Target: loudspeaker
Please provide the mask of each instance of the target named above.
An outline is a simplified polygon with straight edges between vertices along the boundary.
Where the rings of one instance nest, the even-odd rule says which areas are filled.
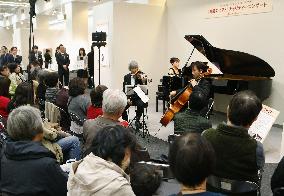
[[[98,42],[102,42],[106,41],[106,32],[94,32],[96,33],[92,33],[92,41]]]

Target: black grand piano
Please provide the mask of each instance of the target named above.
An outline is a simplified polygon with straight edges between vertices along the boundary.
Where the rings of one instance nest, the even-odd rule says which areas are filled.
[[[227,94],[233,94],[236,92],[243,90],[252,90],[257,94],[259,98],[263,100],[269,97],[271,90],[272,81],[271,78],[275,76],[275,71],[268,63],[261,59],[255,56],[242,52],[230,50],[222,49],[213,46],[201,35],[186,35],[185,38],[188,41],[201,53],[224,74],[214,74],[210,76],[213,80],[213,87],[215,93]],[[186,66],[183,69],[183,74],[187,76],[191,74],[191,68]]]

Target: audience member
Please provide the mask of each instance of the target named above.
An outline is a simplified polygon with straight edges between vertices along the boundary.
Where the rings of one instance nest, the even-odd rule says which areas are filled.
[[[71,80],[69,84],[69,95],[68,106],[68,110],[69,114],[71,112],[76,115],[84,122],[87,117],[87,110],[91,104],[90,98],[85,95],[86,86],[82,78],[75,78]]]
[[[1,48],[0,57],[0,68],[5,65],[6,65],[7,61],[6,63],[7,59],[6,59],[8,54],[8,50],[6,46],[2,46]]]
[[[7,65],[4,65],[0,67],[0,76],[5,77],[7,77],[8,78],[10,74],[10,73],[9,69]]]
[[[135,164],[130,173],[130,178],[131,186],[136,196],[151,196],[155,194],[161,183],[162,179],[158,172],[152,167],[148,165],[144,164]]]
[[[102,85],[98,85],[97,87],[90,92],[90,94],[92,105],[88,108],[87,113],[87,119],[94,119],[103,114],[102,108],[103,92],[108,89],[106,86]]]
[[[36,99],[39,105],[39,108],[42,112],[45,108],[45,96],[47,87],[45,83],[45,79],[47,76],[49,72],[45,71],[40,71],[38,74],[38,86],[36,92]]]
[[[181,134],[186,131],[190,131],[200,133],[207,129],[212,128],[212,124],[209,120],[202,116],[201,115],[201,111],[205,108],[207,104],[207,100],[204,95],[201,91],[193,91],[190,96],[189,98],[188,105],[189,108],[177,113],[174,118],[174,133],[177,134]]]
[[[14,63],[10,63],[9,65],[8,63],[8,67],[10,72],[9,78],[11,81],[11,83],[9,91],[10,95],[14,95],[15,91],[17,87],[20,83],[25,81],[25,79],[23,75],[21,74],[21,70],[19,64]]]
[[[187,133],[180,137],[178,137],[170,147],[169,154],[169,161],[170,167],[172,172],[175,177],[182,185],[180,193],[175,195],[179,195],[214,196],[218,196],[223,194],[219,194],[210,192],[206,192],[206,178],[212,174],[214,167],[215,163],[215,159],[214,150],[208,141],[200,136],[199,134],[193,133]]]
[[[84,69],[79,69],[77,72],[77,76],[78,78],[82,78],[83,79],[86,86],[88,85],[88,79],[89,75],[88,77],[88,71]]]
[[[55,154],[58,161],[61,162],[63,161],[63,154],[65,160],[70,159],[75,159],[79,160],[81,156],[80,143],[79,139],[75,136],[71,136],[60,130],[59,131],[48,123],[44,123],[44,139],[43,143],[45,147],[46,147],[50,150]],[[28,82],[24,82],[19,85],[18,86],[16,90],[15,95],[8,105],[8,111],[10,112],[16,108],[17,108],[24,105],[32,105],[32,107],[35,103],[33,91],[32,84]],[[59,146],[55,145],[56,142]]]
[[[9,102],[8,107],[8,111],[9,113],[14,109],[20,106],[25,105],[34,105],[34,96],[32,84],[29,82],[21,82],[17,87],[15,91],[15,93],[11,101]]]
[[[14,63],[20,65],[22,61],[22,56],[21,56],[17,54],[18,50],[17,47],[12,47],[10,51],[10,55],[9,53],[6,57],[5,63]]]
[[[50,49],[46,49],[46,51],[44,55],[45,61],[44,60],[45,66],[45,68],[47,69],[50,67],[48,66],[52,64],[52,59],[51,50]]]
[[[58,69],[59,79],[62,85],[67,86],[68,86],[69,82],[69,67],[70,61],[69,56],[66,52],[66,48],[61,44],[59,47],[59,52],[54,56],[56,56],[56,60],[58,65]],[[64,81],[63,79],[64,77]]]
[[[89,75],[88,82],[88,86],[89,88],[93,88],[95,86],[94,81],[94,51],[93,47],[91,47],[91,51],[87,54],[88,60],[88,71]]]
[[[123,171],[129,166],[132,151],[135,149],[136,143],[135,136],[131,134],[129,130],[121,126],[107,126],[98,132],[92,143],[90,150],[92,152],[81,161],[74,163],[70,172],[68,182],[67,184],[69,196],[78,195],[84,196],[91,195],[102,195],[120,196],[124,195],[130,196],[134,196],[129,180],[129,176]]]
[[[40,143],[43,137],[43,125],[39,110],[30,106],[21,106],[9,114],[7,125],[7,131],[12,140],[7,142],[4,148],[1,158],[1,178],[0,185],[2,195],[55,195],[62,196],[66,195],[67,189],[66,185],[68,176],[62,171],[56,160],[54,155]]]
[[[9,79],[8,78],[0,77],[0,115],[6,119],[7,119],[8,115],[8,105],[10,101],[9,90],[10,83],[11,83]]]
[[[263,168],[265,162],[263,146],[262,144],[254,139],[248,134],[248,130],[259,114],[262,108],[262,104],[258,97],[252,91],[241,91],[234,95],[231,100],[227,109],[227,124],[219,124],[216,129],[211,129],[204,131],[203,136],[209,141],[210,141],[215,151],[217,159],[216,168],[213,173],[215,176],[237,180],[246,181],[252,181],[258,183],[258,170]]]
[[[282,158],[274,172],[271,179],[271,188],[272,192],[276,191],[274,190],[278,188],[284,187],[284,159],[282,156]],[[283,189],[282,192],[284,191]]]
[[[86,120],[83,126],[83,135],[85,143],[84,144],[84,151],[88,150],[91,147],[93,139],[101,128],[111,125],[119,125],[120,123],[119,118],[121,117],[125,107],[127,103],[127,99],[126,94],[119,90],[114,90],[108,89],[104,91],[103,96],[102,105],[103,115],[99,116],[95,119]]]
[[[59,80],[59,76],[57,72],[50,72],[46,75],[45,80],[45,84],[47,87],[45,95],[45,101],[50,102],[54,104],[56,103],[56,96],[59,90],[58,84]]]
[[[39,65],[42,69],[43,61],[42,52],[40,51],[38,51],[38,46],[34,45],[32,48],[32,50],[30,54],[30,62],[38,61],[39,63]]]

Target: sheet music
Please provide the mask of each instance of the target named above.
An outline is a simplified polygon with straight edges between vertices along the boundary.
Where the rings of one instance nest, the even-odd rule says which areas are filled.
[[[269,132],[270,131],[273,124],[277,118],[280,112],[276,110],[265,105],[262,105],[263,107],[259,115],[258,116],[257,120],[253,123],[248,131],[248,132],[253,138],[262,143],[263,143]]]
[[[146,96],[146,95],[140,87],[141,86],[138,86],[134,88],[133,91],[135,91],[137,94],[145,104],[146,103],[149,101],[149,97]]]

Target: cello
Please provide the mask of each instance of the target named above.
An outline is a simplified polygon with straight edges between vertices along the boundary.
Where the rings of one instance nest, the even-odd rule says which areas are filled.
[[[174,117],[175,114],[181,110],[188,101],[193,89],[190,83],[184,88],[184,89],[173,98],[175,100],[170,106],[163,116],[162,117],[160,121],[161,125],[165,127],[169,124]],[[212,69],[210,68],[208,68],[206,72],[202,73],[201,74],[199,78],[201,79],[202,77],[210,75],[212,73]]]

